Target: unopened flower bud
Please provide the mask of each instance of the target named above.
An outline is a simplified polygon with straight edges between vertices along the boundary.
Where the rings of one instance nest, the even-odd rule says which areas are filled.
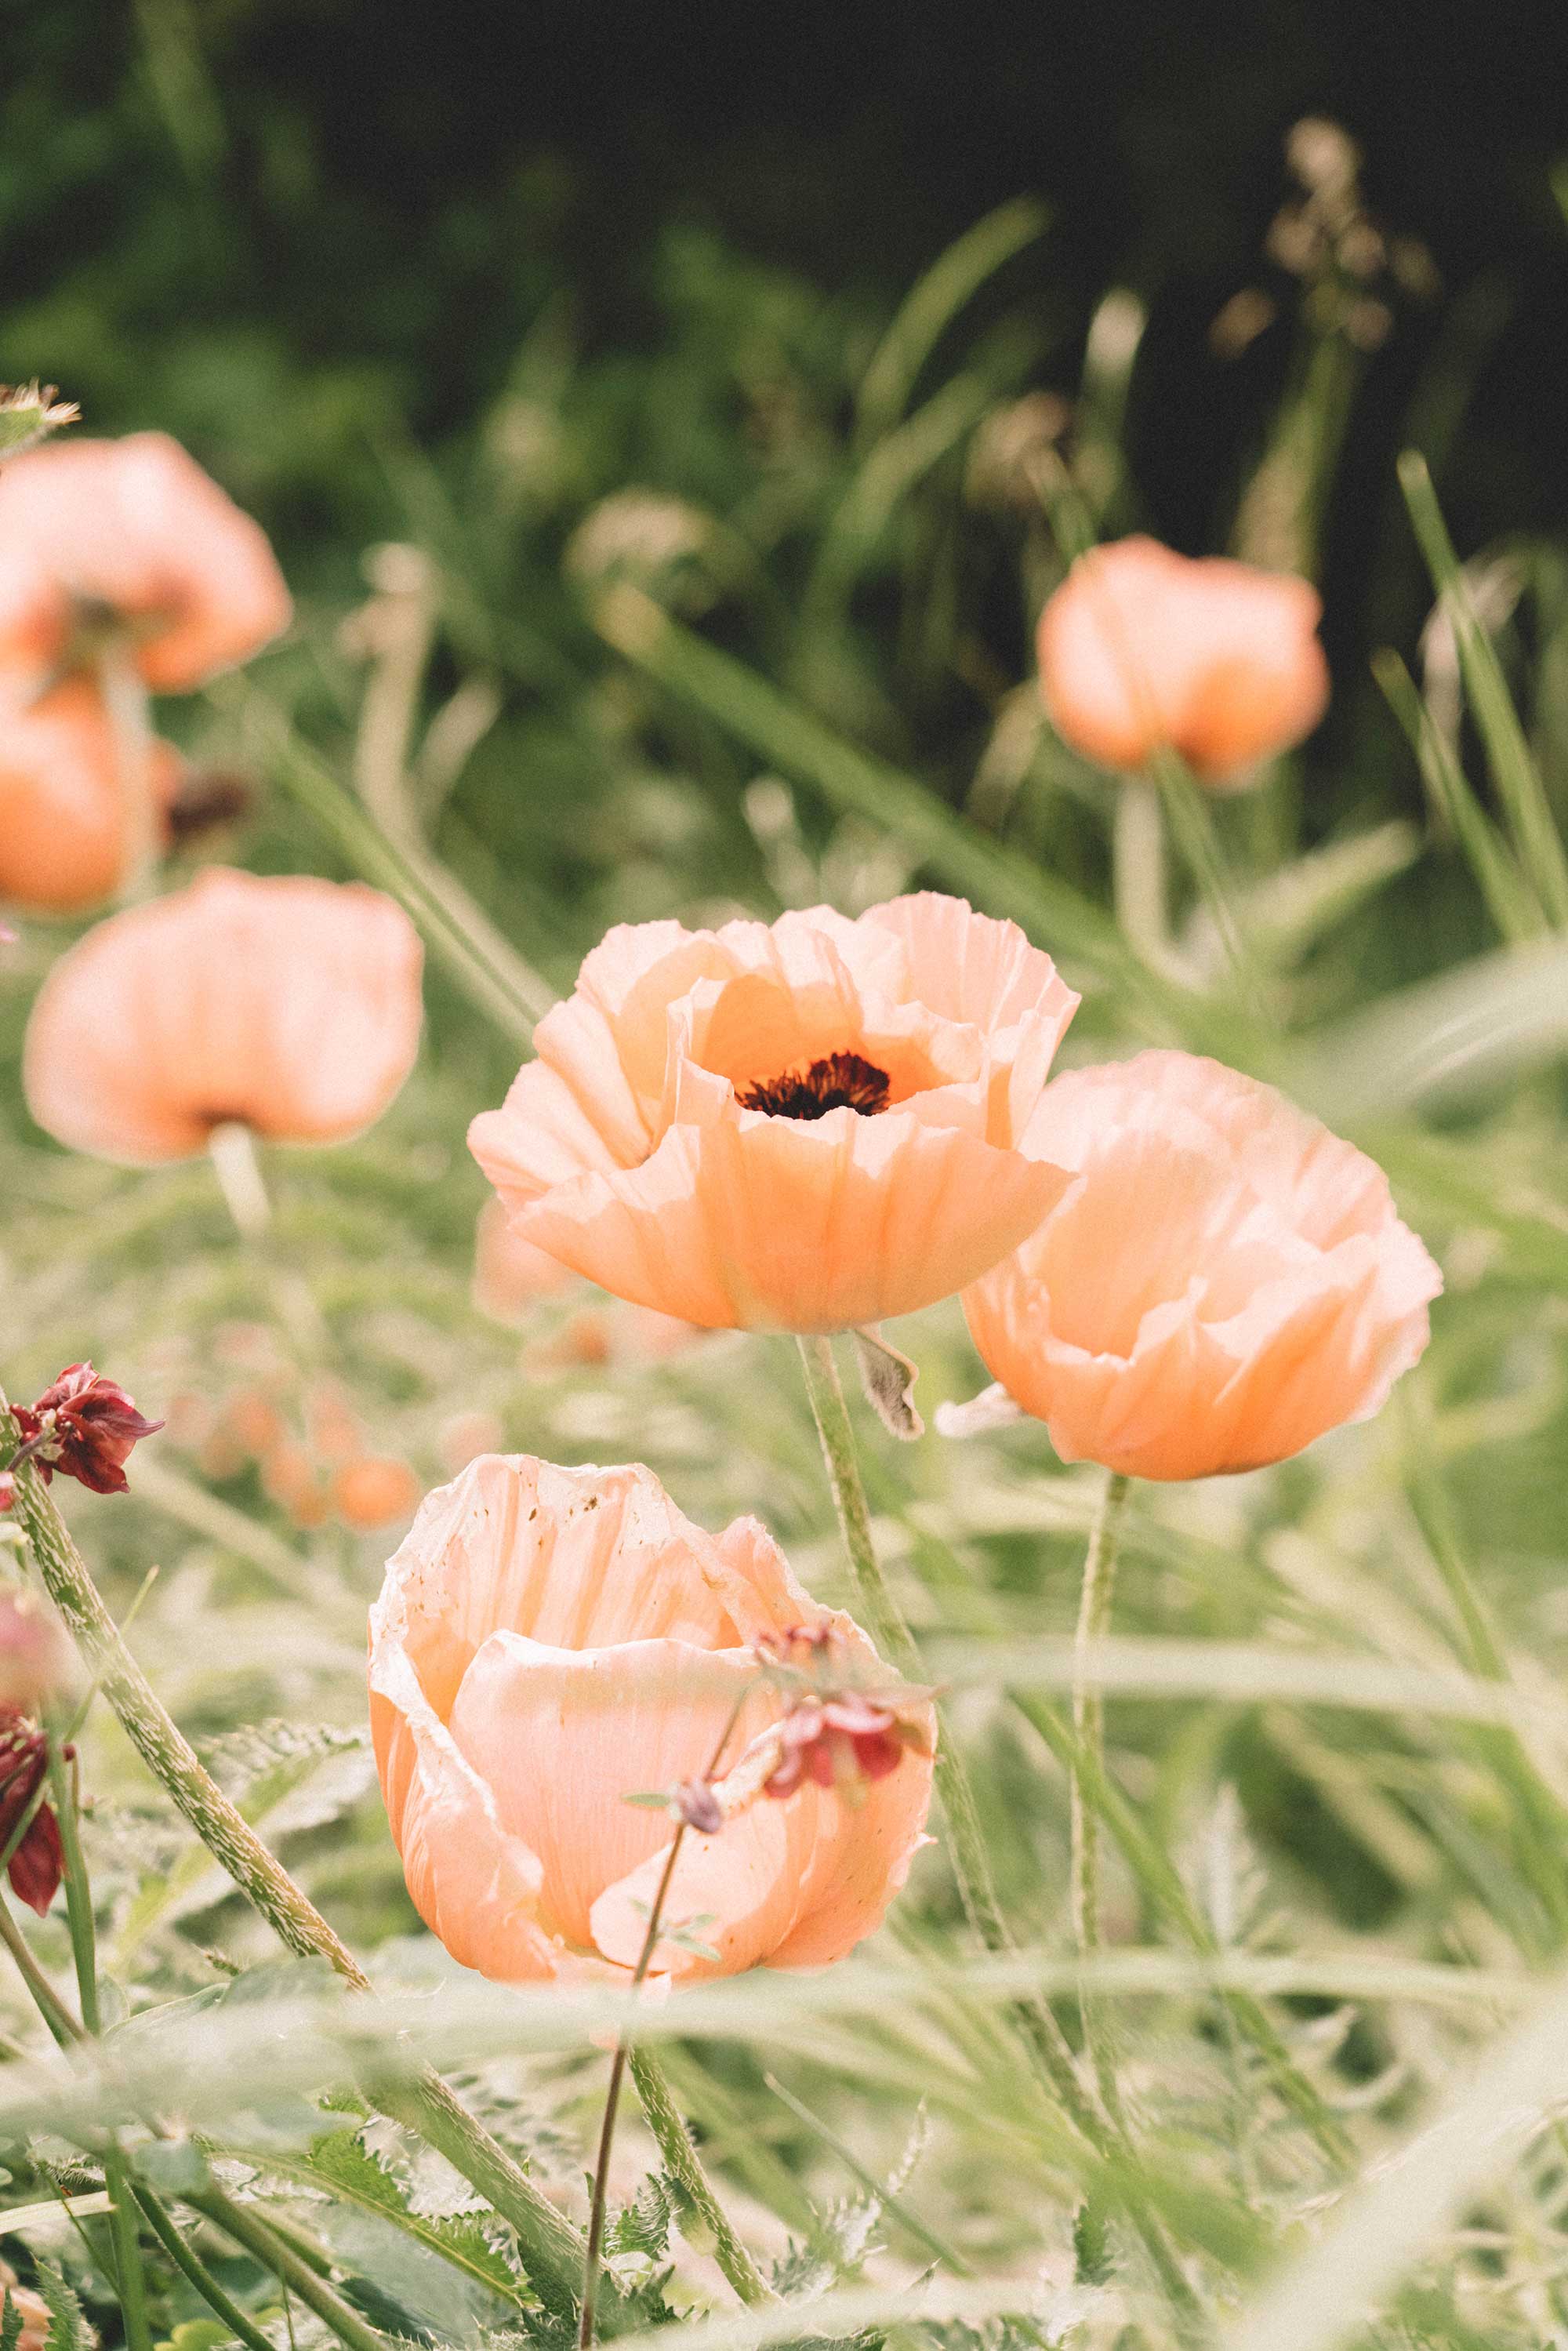
[[[672,1792],[672,1808],[685,1825],[696,1832],[706,1834],[716,1834],[724,1825],[724,1814],[711,1786],[706,1782],[695,1780],[678,1783]]]

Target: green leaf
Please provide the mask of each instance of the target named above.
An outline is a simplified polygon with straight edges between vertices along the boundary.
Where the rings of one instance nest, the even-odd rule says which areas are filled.
[[[0,2294],[4,2295],[0,2306],[0,2351],[18,2351],[23,2327],[25,2323],[22,2312],[13,2296],[9,2285],[0,2283]]]
[[[150,2141],[136,2150],[135,2164],[138,2174],[161,2195],[179,2197],[203,2190],[211,2184],[210,2168],[200,2147],[188,2138]]]
[[[50,2319],[45,2341],[45,2351],[97,2351],[96,2336],[86,2320],[78,2299],[57,2268],[42,2258],[37,2264],[37,2286],[50,2313]]]
[[[607,2250],[613,2254],[642,2255],[653,2260],[662,2259],[667,2252],[670,2230],[676,2211],[675,2195],[670,2180],[662,2172],[651,2175],[643,2184],[632,2202],[626,2206],[611,2220],[606,2235]]]
[[[299,2170],[303,2175],[366,2211],[377,2212],[425,2250],[487,2290],[517,2304],[527,2301],[526,2290],[502,2253],[487,2234],[483,2216],[469,2213],[439,2220],[413,2212],[403,2187],[391,2169],[368,2150],[357,2130],[340,2130],[317,2139]]]

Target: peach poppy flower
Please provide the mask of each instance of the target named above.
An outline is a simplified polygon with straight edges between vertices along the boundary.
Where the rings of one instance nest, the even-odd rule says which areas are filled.
[[[1207,1059],[1161,1050],[1061,1077],[1048,1089],[1033,1123],[1037,1142],[1078,1176],[1022,1249],[965,1292],[965,1311],[979,1355],[1015,1405],[1045,1423],[1061,1459],[1092,1459],[1125,1474],[1166,1481],[1253,1468],[1292,1456],[1334,1426],[1370,1417],[1428,1342],[1427,1306],[1442,1279],[1421,1242],[1396,1216],[1385,1176],[1371,1160],[1267,1087]]]
[[[101,695],[90,678],[77,675],[35,701],[24,694],[0,693],[0,900],[47,912],[74,913],[113,895],[124,879],[127,861],[127,803],[116,740]],[[156,739],[151,748],[149,782],[160,810],[167,810],[179,787],[183,763],[172,746]]]
[[[340,1141],[368,1127],[387,1107],[413,1064],[421,1028],[421,946],[412,925],[393,901],[361,885],[208,868],[183,891],[115,914],[89,932],[52,967],[33,1007],[24,1046],[23,1087],[36,1122],[68,1147],[128,1165],[150,1165],[201,1153],[217,1126],[237,1122],[267,1139],[310,1143]]]
[[[469,1145],[503,1200],[516,1234],[622,1298],[702,1326],[828,1332],[915,1311],[956,1290],[1019,1243],[1057,1198],[1065,1178],[1019,1141],[1077,998],[1015,926],[976,914],[964,901],[925,893],[877,906],[852,922],[825,908],[692,933],[673,921],[615,928],[584,962],[573,997],[547,1014],[504,1106],[474,1121]]]
[[[256,652],[287,627],[293,607],[267,537],[175,441],[162,433],[144,432],[117,441],[79,440],[37,448],[0,470],[0,659],[51,672],[68,659],[78,626],[118,622],[130,633],[141,677],[154,692],[184,692]]]
[[[785,1801],[765,1798],[761,1782],[780,1759],[777,1743],[754,1743],[784,1712],[778,1688],[758,1681],[754,1644],[821,1619],[855,1672],[887,1685],[869,1642],[848,1617],[817,1611],[758,1521],[741,1519],[715,1538],[688,1522],[645,1467],[559,1468],[530,1458],[486,1455],[428,1498],[393,1560],[371,1617],[370,1703],[382,1787],[412,1896],[422,1917],[458,1961],[498,1980],[539,1980],[589,1970],[627,1981],[643,1947],[648,1907],[674,1830],[670,1815],[624,1800],[692,1781],[706,1771],[733,1706],[750,1690],[713,1793],[724,1823],[715,1834],[687,1832],[664,1914],[674,1934],[687,1923],[716,1957],[666,1938],[653,1955],[657,1972],[685,1980],[767,1966],[819,1966],[843,1956],[879,1924],[921,1841],[931,1793],[933,1716],[922,1701],[908,1708],[918,1740],[893,1771],[846,1790],[809,1778]]]
[[[1316,632],[1322,601],[1308,581],[1222,559],[1189,559],[1145,536],[1094,548],[1079,559],[1044,608],[1039,626],[1038,654],[1042,694],[1052,722],[1065,740],[1104,767],[1138,769],[1161,747],[1174,749],[1202,781],[1218,790],[1243,788],[1257,764],[1303,738],[1322,718],[1330,691],[1326,661]]]

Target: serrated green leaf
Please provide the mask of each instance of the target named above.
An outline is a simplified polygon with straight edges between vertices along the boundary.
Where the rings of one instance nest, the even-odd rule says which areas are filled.
[[[461,2272],[473,2282],[518,2305],[528,2301],[527,2289],[486,2232],[483,2216],[468,2213],[438,2220],[413,2212],[397,2176],[366,2148],[357,2130],[340,2130],[318,2137],[297,2173],[365,2210],[380,2214],[428,2252]]]
[[[39,2259],[37,2271],[37,2289],[51,2314],[45,2341],[45,2351],[97,2351],[96,2338],[86,2320],[78,2299],[58,2269],[47,2260]]]

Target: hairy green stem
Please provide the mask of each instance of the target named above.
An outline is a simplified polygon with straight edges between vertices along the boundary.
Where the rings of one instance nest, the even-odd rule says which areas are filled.
[[[1130,1483],[1125,1476],[1108,1471],[1092,1527],[1084,1564],[1076,1631],[1072,1715],[1079,1750],[1103,1777],[1103,1697],[1085,1670],[1089,1652],[1108,1632],[1113,1604],[1120,1521]],[[1093,1953],[1101,1940],[1099,1813],[1086,1795],[1082,1771],[1076,1763],[1070,1776],[1071,1910],[1075,1938],[1081,1956]],[[1106,2111],[1120,2121],[1124,2112],[1107,2021],[1097,2005],[1084,1996],[1080,2002],[1083,2036]]]
[[[139,2186],[134,2192],[148,2224],[166,2253],[216,2316],[249,2351],[275,2351],[275,2346],[249,2315],[235,2302],[188,2244],[158,2198]]]
[[[850,1565],[873,1632],[892,1663],[918,1677],[920,1662],[916,1646],[877,1561],[852,1432],[830,1337],[801,1334],[799,1343],[805,1380]],[[972,1784],[955,1743],[944,1735],[936,1749],[936,1780],[949,1833],[951,1859],[967,1917],[988,1950],[1002,1954],[1016,1949],[997,1896]],[[1128,2150],[1113,2118],[1103,2116],[1080,2077],[1074,2057],[1053,2013],[1044,2000],[1016,2001],[1009,2011],[1031,2054],[1043,2085],[1103,2161]],[[1126,2210],[1174,2306],[1189,2324],[1197,2313],[1197,2300],[1157,2217],[1134,2198],[1126,2199]]]
[[[714,2260],[738,2297],[750,2307],[772,2300],[771,2293],[715,2195],[685,2119],[676,2105],[662,2065],[652,2051],[632,2045],[628,2061],[641,2106],[669,2172],[712,2235]]]
[[[58,2046],[71,2046],[80,2036],[80,2029],[40,1969],[4,1894],[0,1890],[0,1939],[12,1955],[26,1987]]]
[[[280,2235],[250,2209],[239,2204],[216,2189],[188,2192],[183,2199],[214,2223],[258,2260],[308,2306],[350,2351],[390,2351],[389,2339],[371,2325]]]
[[[353,1956],[206,1771],[151,1687],[114,1625],[50,1496],[29,1464],[16,1476],[16,1508],[44,1583],[133,1746],[204,1844],[296,1957],[323,1957],[356,1991],[369,1990],[369,1981]],[[573,2315],[582,2256],[580,2236],[431,2069],[422,2067],[412,2079],[365,2085],[383,2113],[414,2131],[443,2154],[517,2231],[525,2265],[540,2299],[559,2315]]]
[[[90,1883],[80,1840],[76,1792],[70,1766],[58,1738],[51,1730],[47,1739],[47,1766],[51,1795],[61,1840],[68,1921],[83,2030],[95,2039],[101,2032],[94,1917]],[[105,2186],[110,2199],[110,2223],[119,2294],[128,2351],[152,2351],[136,2210],[125,2160],[113,2138],[109,2138],[101,2154]]]

